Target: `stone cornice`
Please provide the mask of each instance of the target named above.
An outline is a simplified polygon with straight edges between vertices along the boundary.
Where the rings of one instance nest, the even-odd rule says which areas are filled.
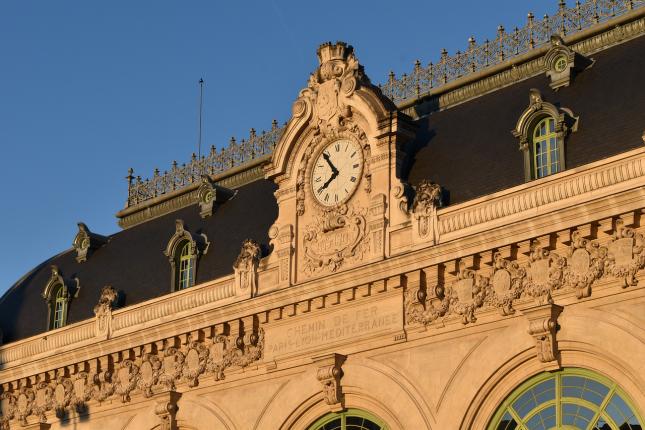
[[[0,347],[1,380],[7,382],[8,371],[24,363],[56,356],[54,361],[47,359],[49,365],[61,366],[70,359],[62,351],[73,352],[74,360],[84,360],[112,352],[110,345],[117,349],[124,347],[123,340],[130,339],[136,343],[165,336],[173,336],[194,330],[196,321],[223,323],[263,312],[265,321],[273,310],[292,306],[294,315],[297,307],[292,298],[296,296],[305,301],[351,288],[355,292],[363,288],[371,291],[379,282],[385,290],[388,282],[398,287],[404,274],[427,266],[441,264],[473,254],[485,252],[552,233],[554,223],[570,228],[642,209],[645,196],[645,149],[637,149],[608,159],[501,192],[491,196],[440,210],[439,217],[444,233],[438,245],[404,252],[375,267],[367,265],[248,300],[234,295],[234,276],[229,276],[183,291],[154,299],[113,312],[112,339],[96,344],[93,320],[88,320]],[[362,279],[362,285],[356,285],[356,279]],[[17,372],[28,371],[25,367]]]

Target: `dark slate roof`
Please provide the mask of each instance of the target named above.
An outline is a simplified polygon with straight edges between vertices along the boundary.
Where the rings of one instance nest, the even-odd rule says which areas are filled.
[[[591,57],[596,60],[592,67],[578,74],[571,86],[554,91],[549,86],[549,79],[543,74],[439,112],[435,112],[418,120],[417,139],[406,151],[414,156],[406,177],[413,185],[426,178],[443,186],[449,204],[458,203],[524,183],[524,166],[523,155],[518,149],[518,141],[511,133],[519,117],[529,104],[529,89],[538,88],[545,101],[570,109],[580,118],[578,130],[565,140],[565,162],[567,168],[572,168],[614,155],[643,145],[641,136],[645,127],[643,113],[645,109],[645,36],[599,52]]]
[[[271,181],[259,180],[240,188],[233,198],[217,207],[213,215],[205,219],[200,218],[198,205],[193,205],[111,235],[109,243],[98,249],[84,263],[77,263],[75,250],[71,249],[56,256],[38,266],[9,290],[0,300],[0,326],[6,343],[41,333],[47,329],[47,310],[45,302],[41,295],[51,275],[50,265],[56,265],[68,285],[74,285],[73,277],[80,279],[80,290],[78,296],[70,301],[67,324],[93,317],[93,307],[98,301],[101,288],[106,285],[112,285],[122,296],[121,305],[130,305],[169,293],[171,286],[171,271],[168,259],[164,254],[167,243],[175,232],[175,219],[183,219],[186,229],[193,234],[205,233],[210,241],[208,252],[199,258],[196,283],[204,282],[233,272],[232,266],[244,239],[253,239],[260,243],[266,251],[268,244],[268,230],[277,217],[277,206],[273,194],[276,188]]]
[[[567,169],[582,165],[641,146],[641,135],[645,126],[642,120],[645,109],[645,88],[643,74],[645,67],[645,36],[594,54],[595,64],[577,76],[572,86],[555,91],[550,89],[546,75],[540,75],[442,111],[434,112],[417,120],[417,139],[405,149],[411,156],[404,170],[406,179],[413,184],[428,178],[444,187],[448,205],[458,203],[523,183],[524,179],[523,156],[518,149],[518,141],[511,133],[520,115],[529,106],[529,88],[538,88],[546,101],[571,110],[580,117],[579,129],[565,141]],[[4,342],[10,342],[44,332],[47,326],[47,311],[41,294],[50,276],[50,265],[57,265],[66,281],[78,277],[82,289],[69,305],[68,324],[90,318],[103,286],[112,285],[124,295],[121,305],[126,306],[166,294],[171,290],[170,265],[163,251],[174,232],[176,219],[184,220],[186,229],[194,234],[206,233],[211,243],[208,253],[199,259],[196,282],[199,283],[232,273],[232,266],[244,239],[251,238],[262,244],[266,253],[268,242],[267,232],[277,217],[277,205],[274,197],[275,185],[267,180],[258,180],[239,189],[235,197],[219,206],[212,217],[201,220],[196,204],[114,234],[109,243],[93,253],[85,263],[76,263],[74,250],[69,250],[41,264],[12,287],[0,300],[0,328],[4,334]]]

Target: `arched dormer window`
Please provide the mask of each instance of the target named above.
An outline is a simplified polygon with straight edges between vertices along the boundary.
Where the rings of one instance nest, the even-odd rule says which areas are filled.
[[[524,154],[524,168],[526,181],[537,179],[565,170],[565,160],[564,141],[569,132],[577,132],[578,118],[574,116],[571,110],[564,108],[559,108],[552,104],[544,101],[539,91],[535,89],[530,89],[530,106],[522,113],[512,134],[519,139],[519,148]]]
[[[195,277],[195,255],[192,249],[191,241],[185,241],[184,244],[179,247],[180,251],[176,257],[178,260],[176,263],[177,270],[176,289],[180,290],[188,288],[194,285]]]
[[[562,156],[561,146],[558,135],[555,130],[555,118],[548,116],[540,120],[533,129],[532,146],[533,172],[533,177],[537,179],[546,176],[559,172],[563,163],[560,159]]]
[[[56,290],[55,298],[52,302],[53,307],[52,312],[53,317],[52,318],[51,328],[54,329],[60,328],[64,326],[66,322],[67,312],[67,301],[66,292],[63,286],[59,285]]]
[[[200,255],[207,253],[209,243],[205,234],[194,235],[184,228],[184,224],[182,220],[176,220],[175,225],[175,232],[168,242],[166,249],[164,253],[169,259],[171,266],[171,291],[177,291],[192,287],[195,283],[198,259]]]
[[[46,302],[48,307],[48,320],[47,329],[52,330],[66,326],[69,302],[71,298],[71,294],[60,273],[56,266],[51,266],[51,274],[50,279],[46,285],[42,295]]]

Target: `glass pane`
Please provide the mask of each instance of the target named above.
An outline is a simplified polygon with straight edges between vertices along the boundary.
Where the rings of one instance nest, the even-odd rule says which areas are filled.
[[[513,430],[517,428],[517,424],[516,422],[508,412],[507,411],[504,415],[496,428],[496,430]]]
[[[556,417],[556,411],[555,406],[552,405],[536,414],[526,423],[527,429],[532,430],[548,430],[554,426]]]
[[[599,418],[597,422],[593,428],[593,430],[612,430],[610,425],[602,418]]]

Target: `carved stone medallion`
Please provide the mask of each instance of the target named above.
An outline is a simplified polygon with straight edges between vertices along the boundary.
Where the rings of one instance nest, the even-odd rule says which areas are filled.
[[[367,249],[369,239],[366,235],[366,224],[365,211],[358,212],[352,207],[345,204],[339,207],[322,210],[313,223],[307,226],[303,241],[305,252],[305,270],[309,273],[314,273],[326,270],[334,272],[348,262],[362,259],[364,253]]]

